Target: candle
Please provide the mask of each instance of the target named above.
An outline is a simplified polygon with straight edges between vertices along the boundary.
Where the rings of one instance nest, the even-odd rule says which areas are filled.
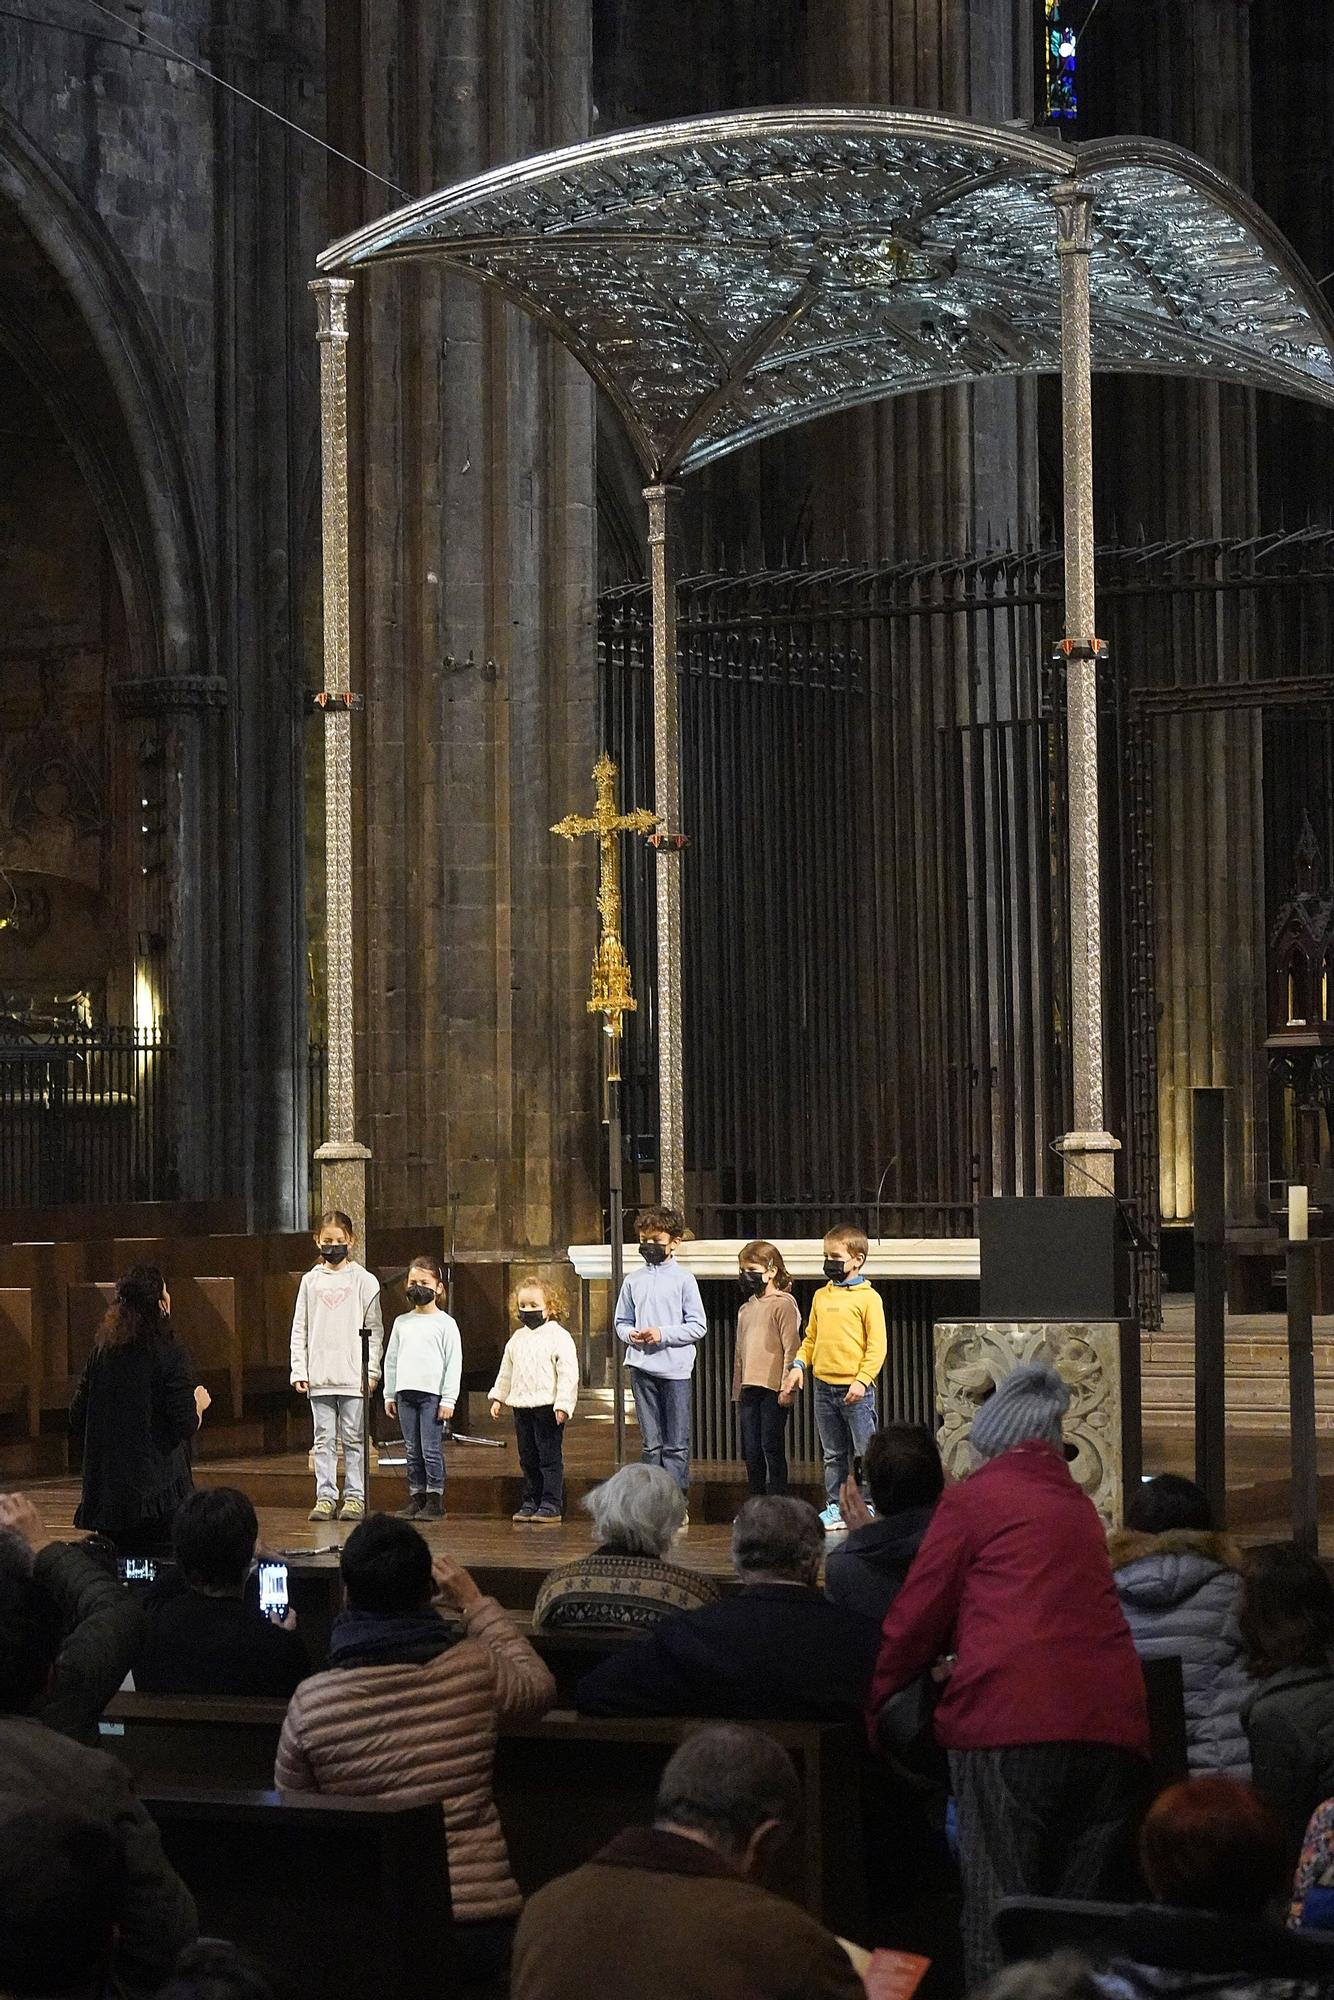
[[[1305,1241],[1308,1237],[1308,1188],[1304,1186],[1290,1185],[1288,1189],[1288,1236],[1290,1241]]]

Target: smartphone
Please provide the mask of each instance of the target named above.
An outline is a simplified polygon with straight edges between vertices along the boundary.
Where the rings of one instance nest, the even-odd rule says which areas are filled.
[[[120,1557],[118,1561],[118,1573],[121,1581],[125,1583],[145,1583],[150,1584],[156,1581],[157,1573],[157,1564],[153,1559],[144,1557]]]
[[[286,1616],[289,1608],[288,1571],[286,1563],[265,1561],[258,1565],[259,1597],[259,1607],[263,1615],[279,1621]]]
[[[855,1484],[860,1488],[863,1482],[863,1462],[861,1454],[853,1456],[852,1467],[852,1476]]]

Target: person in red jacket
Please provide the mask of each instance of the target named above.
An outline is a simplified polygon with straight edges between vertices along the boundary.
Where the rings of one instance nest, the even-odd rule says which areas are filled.
[[[1094,1898],[1109,1893],[1146,1797],[1148,1725],[1143,1675],[1115,1589],[1103,1527],[1091,1502],[1072,1480],[1062,1449],[1062,1425],[1070,1391],[1049,1366],[1033,1364],[1014,1369],[980,1410],[970,1437],[979,1468],[942,1496],[908,1577],[885,1618],[868,1705],[871,1724],[888,1698],[934,1668],[941,1683],[934,1719],[936,1738],[949,1755],[964,1891],[964,1944],[969,1985],[974,1987],[1000,1966],[991,1924],[994,1904],[1006,1894]]]

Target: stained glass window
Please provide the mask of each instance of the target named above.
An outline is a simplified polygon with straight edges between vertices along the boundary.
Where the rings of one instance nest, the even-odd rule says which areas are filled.
[[[1071,0],[1045,0],[1046,50],[1046,110],[1049,121],[1071,122],[1077,117],[1078,105],[1076,82],[1077,38],[1072,22],[1062,18],[1064,6],[1068,15]]]

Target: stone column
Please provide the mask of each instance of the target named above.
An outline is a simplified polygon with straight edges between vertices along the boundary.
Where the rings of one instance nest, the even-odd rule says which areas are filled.
[[[656,900],[657,971],[656,1012],[659,1113],[659,1199],[664,1205],[683,1210],[685,1198],[683,1075],[682,852],[676,838],[680,833],[679,709],[677,679],[677,581],[676,504],[679,488],[655,483],[646,488],[653,613],[653,712],[655,791],[654,808],[664,824],[657,853]]]
[[[324,622],[325,841],[326,847],[326,1005],[328,1040],[325,1138],[314,1154],[320,1168],[321,1208],[342,1210],[351,1218],[357,1238],[365,1238],[367,1147],[355,1138],[355,1053],[353,977],[353,895],[352,784],[347,399],[348,301],[353,281],[334,277],[310,283],[316,298],[321,361],[322,533]]]

